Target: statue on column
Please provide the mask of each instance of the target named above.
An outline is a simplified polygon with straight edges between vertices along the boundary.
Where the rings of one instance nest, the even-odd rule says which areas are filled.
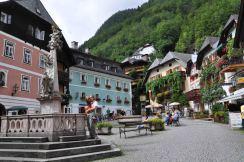
[[[58,73],[57,60],[57,51],[61,49],[63,43],[61,39],[62,37],[61,31],[55,26],[52,26],[53,33],[51,34],[50,35],[51,41],[50,39],[48,47],[50,48],[50,52],[49,54],[45,54],[45,67],[46,67],[42,83],[41,92],[41,97],[44,98],[49,98],[53,96],[57,96],[59,93]]]

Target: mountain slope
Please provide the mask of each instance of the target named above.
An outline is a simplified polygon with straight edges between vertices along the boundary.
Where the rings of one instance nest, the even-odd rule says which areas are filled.
[[[83,50],[87,47],[91,49],[92,53],[98,56],[101,56],[119,61],[123,60],[125,57],[129,56],[138,48],[147,43],[153,43],[158,52],[156,56],[161,57],[166,54],[169,50],[173,50],[175,49],[180,52],[192,52],[194,48],[198,49],[205,37],[209,35],[214,36],[219,36],[221,29],[231,14],[238,12],[240,0],[161,0],[149,0],[149,2],[144,4],[136,9],[131,9],[118,12],[109,18],[100,28],[94,36],[83,44],[79,49]]]

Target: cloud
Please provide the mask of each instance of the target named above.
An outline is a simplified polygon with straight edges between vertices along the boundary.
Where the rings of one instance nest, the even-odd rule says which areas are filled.
[[[103,23],[105,21],[111,16],[118,11],[130,8],[135,8],[148,1],[149,0],[41,0],[44,5],[54,20],[62,30],[66,39],[69,43],[74,40],[79,42],[80,44],[87,40],[94,35],[97,30]]]

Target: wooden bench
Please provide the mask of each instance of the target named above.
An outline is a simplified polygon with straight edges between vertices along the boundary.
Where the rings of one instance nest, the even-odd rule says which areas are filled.
[[[148,130],[151,132],[152,135],[152,131],[151,127],[152,127],[150,122],[143,122],[142,120],[142,116],[138,115],[134,116],[123,116],[119,118],[118,117],[118,122],[120,126],[119,127],[120,139],[121,137],[122,132],[125,136],[126,139],[126,132],[134,131],[138,131],[140,135],[140,131],[143,129],[147,130],[146,131],[146,135]]]

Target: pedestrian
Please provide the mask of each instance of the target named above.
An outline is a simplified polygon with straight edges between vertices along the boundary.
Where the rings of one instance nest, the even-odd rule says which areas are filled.
[[[85,112],[87,116],[87,124],[91,140],[92,139],[98,138],[97,137],[97,135],[95,129],[95,112],[97,105],[96,107],[96,102],[93,101],[95,101],[93,97],[91,96],[86,98],[87,106],[85,108]]]

